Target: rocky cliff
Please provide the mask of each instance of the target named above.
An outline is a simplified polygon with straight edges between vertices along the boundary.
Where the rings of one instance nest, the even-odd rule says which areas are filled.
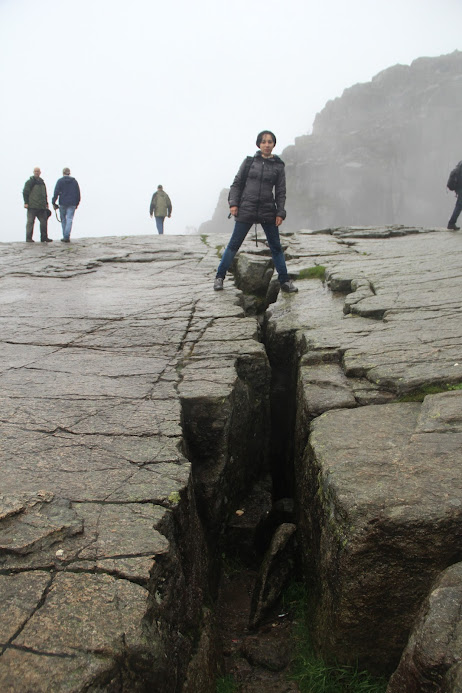
[[[448,197],[445,186],[449,170],[462,156],[457,144],[461,128],[462,106],[462,52],[457,52],[436,58],[419,58],[409,66],[397,65],[377,74],[370,83],[358,84],[345,90],[341,97],[329,102],[315,120],[312,134],[297,138],[295,144],[283,151],[289,183],[287,207],[290,211],[290,223],[315,228],[327,226],[397,223],[445,226],[452,204],[452,196]]]
[[[404,224],[446,226],[455,199],[445,188],[449,171],[462,157],[460,142],[462,115],[462,52],[456,51],[451,54],[433,58],[419,58],[409,66],[397,65],[384,70],[367,83],[357,84],[345,90],[342,96],[328,102],[315,119],[312,134],[296,137],[295,144],[282,151],[287,177],[287,228],[296,229],[302,227],[316,229],[346,225]],[[223,191],[211,222],[202,225],[201,232],[223,232],[229,229],[226,223],[226,196]]]

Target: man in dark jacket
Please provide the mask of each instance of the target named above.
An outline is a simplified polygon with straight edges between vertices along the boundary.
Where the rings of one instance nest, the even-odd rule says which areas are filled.
[[[457,196],[457,200],[451,217],[448,223],[447,228],[451,230],[460,230],[460,227],[456,226],[456,223],[460,214],[462,210],[462,160],[457,165],[453,172],[451,172],[451,177],[455,172],[455,185],[454,189],[451,185],[451,190],[453,189]]]
[[[33,230],[36,216],[39,220],[40,228],[41,242],[50,242],[53,240],[47,237],[47,225],[48,219],[51,213],[48,207],[47,193],[45,184],[41,176],[41,171],[39,167],[35,167],[33,171],[34,175],[27,180],[24,186],[23,191],[24,206],[27,210],[26,235],[26,242],[33,242]]]
[[[157,229],[159,234],[163,234],[164,230],[164,220],[166,216],[171,217],[172,209],[172,205],[169,197],[163,189],[163,185],[158,185],[157,190],[153,195],[150,206],[150,213],[151,219],[154,213]]]
[[[56,203],[59,197],[59,206],[63,235],[62,242],[69,243],[74,214],[80,202],[81,197],[79,185],[75,178],[71,177],[69,167],[63,168],[63,177],[58,180],[55,187],[52,201],[54,209],[59,209]]]

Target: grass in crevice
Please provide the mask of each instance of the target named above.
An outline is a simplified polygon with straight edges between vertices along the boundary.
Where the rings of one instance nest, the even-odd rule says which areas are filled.
[[[208,239],[208,235],[206,234],[201,234],[200,236],[201,240],[205,245],[209,246],[209,244],[207,240]]]
[[[216,693],[234,693],[237,689],[236,683],[231,675],[227,675],[217,680],[216,689]]]
[[[462,390],[462,383],[451,384],[447,383],[448,384],[434,385],[429,385],[408,394],[404,395],[398,399],[398,402],[422,402],[427,395],[437,394],[450,391]]]
[[[298,280],[311,279],[315,278],[324,281],[326,271],[326,267],[321,265],[317,265],[312,267],[303,269],[298,273]]]
[[[311,638],[307,623],[308,603],[307,594],[304,585],[296,583],[289,587],[284,598],[285,606],[294,617],[294,628],[293,632],[294,646],[294,655],[291,670],[290,679],[296,681],[302,693],[385,693],[388,681],[374,677],[366,671],[360,670],[356,667],[338,664],[326,665],[314,652],[311,642]]]

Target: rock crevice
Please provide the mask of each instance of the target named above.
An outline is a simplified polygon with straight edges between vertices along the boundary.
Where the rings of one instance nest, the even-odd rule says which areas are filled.
[[[461,486],[459,458],[461,427],[461,248],[458,235],[427,230],[347,229],[333,233],[300,232],[283,237],[300,291],[295,297],[278,294],[267,255],[247,241],[235,267],[236,286],[229,280],[221,293],[210,290],[217,260],[215,250],[196,236],[173,243],[167,238],[92,239],[75,242],[71,259],[66,249],[8,245],[0,261],[2,384],[0,534],[1,637],[0,688],[19,692],[104,690],[212,693],[219,661],[213,616],[222,546],[229,537],[231,517],[254,483],[272,473],[274,502],[294,496],[298,548],[312,597],[313,636],[325,658],[358,659],[372,670],[393,672],[423,600],[441,571],[461,560]],[[304,278],[311,267],[325,267],[326,281]],[[281,512],[289,546],[295,525]],[[420,394],[422,402],[399,402],[400,397]],[[436,395],[424,392],[430,387],[447,390]]]

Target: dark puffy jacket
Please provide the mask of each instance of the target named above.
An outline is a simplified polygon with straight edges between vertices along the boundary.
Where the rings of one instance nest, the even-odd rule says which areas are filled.
[[[48,204],[46,187],[43,179],[39,177],[31,176],[26,182],[23,189],[23,195],[24,203],[27,204],[30,209],[44,209],[48,208]]]
[[[52,200],[52,204],[55,204],[59,196],[59,204],[66,207],[71,206],[78,206],[81,198],[79,185],[75,178],[74,178],[69,175],[65,175],[57,181]]]
[[[455,191],[458,196],[462,194],[462,161],[459,161],[458,165],[457,163],[457,168],[459,172],[458,174],[457,181],[455,189]]]
[[[243,182],[244,172],[246,168],[246,159],[242,164],[231,186],[228,200],[230,207],[237,206],[238,210],[237,221],[256,223],[274,223],[277,215],[285,220],[286,212],[284,208],[286,196],[285,164],[277,155],[266,160],[259,150],[253,158],[244,187]],[[273,187],[275,192],[273,197]]]

